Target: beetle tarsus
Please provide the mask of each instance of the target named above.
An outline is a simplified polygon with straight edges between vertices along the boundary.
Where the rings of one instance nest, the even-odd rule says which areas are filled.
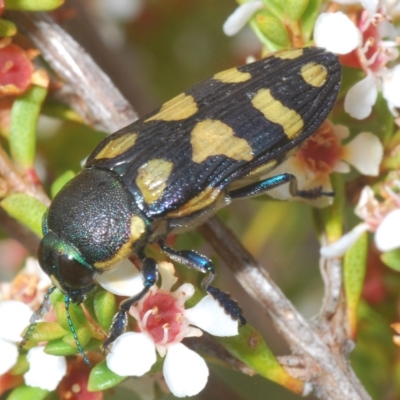
[[[242,314],[242,311],[236,301],[231,298],[229,294],[224,292],[217,288],[210,285],[215,276],[215,270],[212,261],[200,253],[190,250],[177,251],[167,246],[164,242],[160,241],[159,244],[161,248],[172,260],[183,264],[192,269],[208,274],[203,280],[201,284],[204,290],[212,296],[232,319],[239,321],[240,325],[245,325],[246,321]]]
[[[212,286],[207,287],[207,291],[219,304],[230,317],[234,320],[238,320],[239,324],[242,326],[246,324],[246,320],[242,314],[242,310],[236,301],[232,299],[228,293],[224,292],[217,288]]]
[[[103,344],[103,352],[106,353],[110,351],[109,346],[121,335],[125,332],[128,318],[127,317],[127,311],[123,310],[121,310],[114,316],[110,330],[109,335]]]
[[[158,280],[158,264],[154,259],[145,257],[144,254],[141,254],[141,274],[142,274],[145,287],[136,295],[121,302],[120,309],[114,317],[112,323],[108,336],[103,345],[103,352],[109,352],[109,346],[120,336],[125,332],[128,321],[128,312],[131,306],[139,301],[147,294],[149,290]]]

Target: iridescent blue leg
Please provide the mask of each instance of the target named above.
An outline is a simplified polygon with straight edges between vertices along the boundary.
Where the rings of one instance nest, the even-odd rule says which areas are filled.
[[[154,259],[145,257],[143,253],[140,258],[141,260],[141,273],[143,278],[144,286],[143,290],[136,295],[121,302],[119,310],[115,316],[114,316],[108,337],[103,344],[103,349],[106,353],[109,349],[109,345],[113,343],[117,338],[125,332],[128,320],[128,312],[131,306],[143,298],[149,290],[158,280],[158,264]]]
[[[228,293],[223,292],[217,288],[210,285],[215,276],[215,270],[211,260],[203,255],[191,250],[185,250],[177,251],[167,246],[164,242],[160,241],[159,244],[161,248],[168,256],[172,260],[180,263],[192,269],[194,269],[200,272],[208,274],[202,282],[203,289],[211,295],[220,305],[225,311],[229,315],[235,320],[238,320],[241,325],[245,325],[246,321],[242,314],[242,311],[235,300],[232,299]]]
[[[70,330],[73,336],[78,349],[78,350],[82,356],[85,363],[89,366],[91,366],[90,362],[87,358],[80,343],[74,326],[69,312],[70,298],[68,295],[65,295],[64,299],[66,314]]]
[[[57,287],[51,287],[47,292],[44,298],[39,307],[33,314],[30,319],[30,324],[28,329],[19,345],[19,349],[21,349],[22,350],[26,343],[29,339],[33,332],[36,326],[38,321],[42,319],[46,311],[49,311],[50,307],[51,307],[50,298],[49,298],[51,294],[55,289]]]
[[[334,192],[323,192],[321,186],[308,190],[298,190],[297,180],[295,175],[285,173],[256,182],[238,189],[226,192],[228,196],[233,199],[237,198],[257,196],[266,192],[269,190],[289,182],[289,190],[291,195],[309,199],[315,199],[322,196],[333,196]]]

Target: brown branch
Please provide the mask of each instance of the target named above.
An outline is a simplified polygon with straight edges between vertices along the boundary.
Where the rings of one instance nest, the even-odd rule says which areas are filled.
[[[312,325],[301,316],[263,269],[243,247],[234,235],[216,218],[212,218],[200,228],[202,233],[224,261],[234,272],[237,279],[251,297],[260,304],[271,317],[274,325],[290,346],[294,354],[281,360],[292,373],[312,384],[315,393],[322,399],[338,399],[366,400],[370,398],[354,374],[348,361],[347,354],[350,348],[345,331],[345,311],[339,261],[324,265],[326,294],[322,312],[316,325]],[[7,16],[13,19],[41,51],[44,57],[58,75],[67,83],[59,95],[90,123],[106,131],[114,131],[131,122],[136,116],[126,101],[108,79],[73,40],[56,24],[49,17],[42,14],[21,14],[11,13]]]
[[[252,376],[256,374],[256,372],[245,364],[241,362],[231,355],[223,346],[219,344],[215,338],[206,333],[204,333],[202,337],[191,338],[185,339],[185,343],[192,349],[198,352],[202,352],[210,356],[222,361],[228,365],[233,369],[241,372],[247,375]]]
[[[121,94],[108,77],[96,64],[80,45],[57,24],[53,20],[49,15],[42,13],[21,13],[8,11],[6,17],[13,20],[21,31],[26,34],[35,46],[40,50],[43,57],[65,84],[57,95],[82,116],[86,123],[100,130],[107,132],[113,132],[137,119],[137,115],[131,106]]]
[[[347,353],[343,352],[343,348],[336,349],[337,337],[343,338],[343,333],[341,329],[332,333],[321,336],[313,328],[298,312],[273,281],[265,270],[254,259],[227,227],[218,218],[213,218],[201,227],[200,231],[224,261],[234,272],[237,279],[248,293],[256,301],[266,310],[271,317],[274,325],[288,343],[295,355],[302,357],[305,368],[303,375],[307,382],[312,383],[315,392],[323,399],[353,399],[371,399],[353,373],[347,358]]]

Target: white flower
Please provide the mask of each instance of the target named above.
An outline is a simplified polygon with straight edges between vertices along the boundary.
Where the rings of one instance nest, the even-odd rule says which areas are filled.
[[[132,296],[141,291],[144,287],[142,277],[140,273],[134,265],[127,259],[120,262],[112,269],[101,274],[96,274],[96,280],[103,288],[112,293],[121,296]]]
[[[191,309],[186,310],[183,305],[194,293],[194,287],[190,284],[183,284],[174,292],[170,292],[171,287],[177,282],[172,264],[163,262],[158,265],[162,279],[162,284],[160,288],[155,287],[150,290],[149,294],[130,310],[137,322],[138,332],[129,332],[122,335],[115,341],[111,351],[106,358],[108,368],[117,374],[123,376],[140,376],[148,372],[156,360],[156,352],[165,359],[163,369],[164,377],[169,388],[174,395],[179,397],[192,396],[200,392],[206,384],[209,372],[206,363],[199,355],[185,346],[180,342],[186,337],[201,336],[202,332],[198,327],[214,335],[223,336],[235,336],[238,332],[238,322],[231,319],[211,296],[207,296]]]
[[[337,54],[346,54],[350,52],[360,45],[362,40],[362,36],[361,33],[348,16],[341,12],[337,12],[335,13],[324,13],[320,14],[315,23],[314,32],[314,39],[317,46],[325,48]],[[328,30],[332,33],[327,34]],[[331,34],[335,31],[335,35]]]
[[[379,139],[371,133],[367,132],[360,133],[352,140],[343,146],[340,142],[349,136],[349,131],[347,127],[340,125],[333,125],[327,120],[301,147],[295,154],[271,172],[268,176],[273,176],[282,173],[291,173],[296,176],[299,190],[310,190],[321,187],[323,192],[328,193],[333,191],[330,181],[330,174],[334,172],[343,173],[349,173],[351,165],[364,175],[377,176],[379,172],[379,168],[383,155],[383,147]],[[273,189],[268,192],[273,198],[304,201],[318,207],[323,207],[332,203],[332,197],[326,196],[321,196],[313,200],[297,197],[293,198],[289,192],[288,184]]]
[[[56,389],[62,378],[66,375],[67,369],[67,365],[65,357],[51,355],[45,354],[43,345],[30,349],[27,355],[27,360],[30,367],[28,371],[24,375],[25,383],[29,386],[38,387],[44,390],[52,391]]]
[[[263,2],[259,0],[251,0],[242,4],[231,14],[223,25],[223,29],[224,33],[228,36],[232,36],[236,34],[243,28],[254,13],[264,7]]]
[[[0,329],[0,375],[4,374],[14,366],[18,357],[18,348],[17,343],[21,342],[21,334],[25,328],[32,314],[32,310],[25,304],[16,300],[8,300],[4,301],[0,301],[0,322],[1,320]]]
[[[344,106],[346,112],[356,119],[363,119],[369,116],[377,98],[378,91],[382,91],[383,96],[386,100],[393,115],[399,116],[395,108],[400,106],[400,68],[387,68],[388,63],[397,59],[399,55],[397,48],[397,34],[396,30],[391,22],[393,14],[399,12],[390,1],[365,0],[360,2],[364,10],[354,14],[351,18],[339,11],[334,13],[323,13],[319,15],[315,23],[314,36],[315,44],[338,54],[347,55],[341,58],[342,64],[362,69],[367,76],[350,88],[346,96]],[[342,4],[352,4],[356,2],[341,0]]]
[[[4,374],[12,368],[17,361],[19,353],[18,348],[18,344],[22,339],[21,334],[28,325],[33,313],[32,309],[28,304],[33,307],[37,307],[39,303],[39,297],[42,299],[49,286],[50,281],[47,275],[43,273],[38,264],[37,260],[28,257],[24,267],[14,280],[13,282],[9,284],[7,292],[2,293],[3,298],[8,298],[0,302],[0,375]],[[29,371],[24,375],[25,383],[29,386],[36,386],[48,390],[54,390],[62,378],[66,373],[66,362],[65,357],[52,356],[48,355],[43,352],[43,347],[35,347],[28,351],[27,359],[30,365]],[[24,299],[27,303],[14,299],[12,297]],[[47,373],[42,373],[45,365]]]
[[[380,202],[376,199],[373,191],[368,185],[362,189],[359,201],[355,209],[356,215],[363,219],[363,222],[357,225],[349,232],[344,235],[337,241],[321,248],[321,255],[327,258],[341,257],[359,238],[365,231],[375,232],[374,238],[377,248],[383,252],[390,251],[400,247],[400,196],[392,192],[389,188],[385,188],[384,196],[386,197],[384,201]]]

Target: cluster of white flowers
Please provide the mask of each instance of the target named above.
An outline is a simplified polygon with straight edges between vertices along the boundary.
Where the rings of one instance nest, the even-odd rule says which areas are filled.
[[[17,362],[19,353],[18,349],[18,345],[21,340],[21,334],[27,326],[34,310],[29,305],[22,301],[11,298],[13,284],[9,285],[3,285],[0,291],[0,321],[3,321],[0,325],[0,376],[11,370]],[[61,380],[65,375],[67,371],[67,365],[65,357],[56,356],[45,354],[43,346],[33,348],[28,351],[27,358],[29,365],[29,369],[24,375],[24,380],[26,385],[40,388],[46,390],[55,390]],[[47,275],[44,274],[36,260],[32,258],[28,258],[24,268],[17,277],[15,281],[22,280],[25,282],[34,281],[36,290],[33,297],[29,299],[29,304],[33,307],[38,304],[38,299],[42,299],[44,295],[51,283]],[[46,374],[43,373],[43,365],[46,365]],[[22,292],[21,297],[25,297]]]
[[[197,337],[203,335],[201,329],[215,336],[233,336],[238,334],[238,322],[231,319],[211,296],[206,296],[192,308],[184,309],[184,303],[192,297],[195,289],[192,284],[184,284],[171,293],[171,288],[177,281],[172,264],[165,262],[160,262],[159,269],[162,280],[161,288],[153,287],[147,296],[130,309],[130,313],[137,322],[137,332],[128,332],[119,337],[114,343],[111,351],[106,358],[108,368],[120,376],[141,376],[148,372],[156,361],[156,353],[165,358],[163,366],[163,375],[170,390],[176,397],[192,396],[200,392],[207,382],[209,372],[205,361],[196,353],[181,343],[185,337]],[[124,268],[126,275],[120,272],[119,279],[112,279],[114,284],[106,283],[107,290],[124,295],[131,294],[134,287],[137,291],[139,277],[130,267]]]

